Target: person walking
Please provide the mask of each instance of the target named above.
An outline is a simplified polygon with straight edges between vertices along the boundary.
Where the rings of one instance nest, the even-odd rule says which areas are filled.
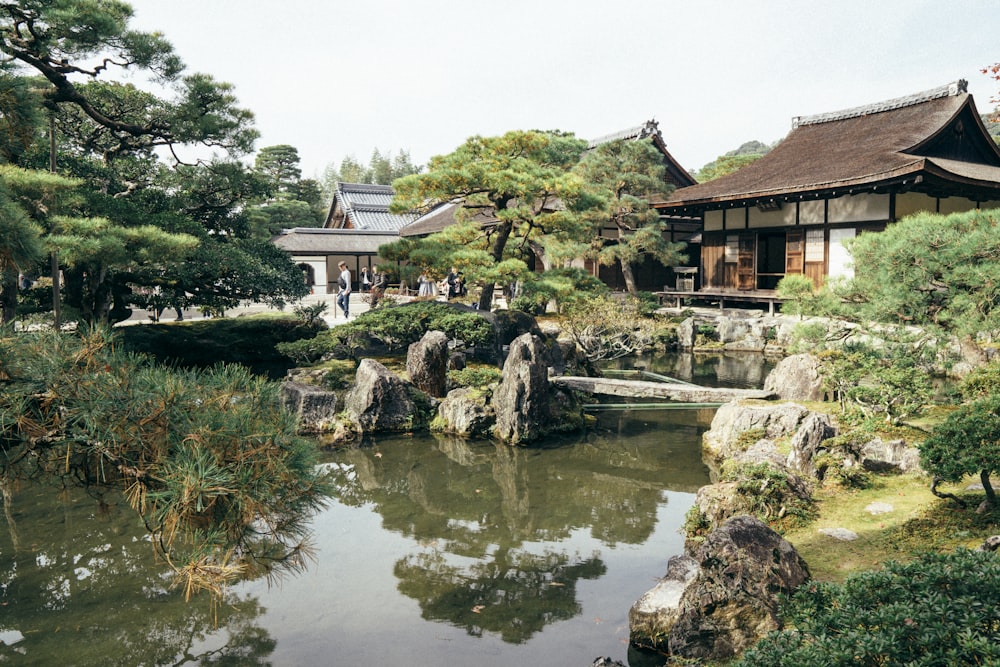
[[[351,287],[352,281],[350,272],[345,261],[341,261],[338,265],[341,271],[338,281],[340,290],[337,299],[337,305],[342,309],[345,319],[349,319],[349,311]]]

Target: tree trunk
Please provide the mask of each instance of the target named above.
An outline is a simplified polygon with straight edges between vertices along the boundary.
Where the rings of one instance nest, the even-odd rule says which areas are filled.
[[[495,263],[502,261],[504,251],[513,227],[512,222],[503,222],[497,228],[497,235],[493,243],[491,251],[491,255]],[[487,312],[491,311],[495,283],[491,282],[483,285],[479,301],[478,307],[480,311]]]
[[[17,294],[18,286],[18,276],[16,270],[6,269],[0,275],[0,324],[7,324],[14,321],[16,315]]]
[[[981,470],[980,475],[981,480],[986,496],[988,504],[992,507],[996,507],[996,497],[995,492],[990,482],[989,470]]]
[[[630,295],[634,297],[637,296],[637,291],[633,271],[630,263],[625,261],[620,261],[621,269],[627,290]]]

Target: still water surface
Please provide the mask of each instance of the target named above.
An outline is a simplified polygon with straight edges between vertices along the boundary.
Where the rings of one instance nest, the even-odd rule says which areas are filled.
[[[709,481],[700,457],[700,438],[714,411],[702,410],[617,410],[597,413],[597,429],[576,436],[549,440],[539,447],[519,448],[441,437],[381,438],[360,449],[329,453],[324,461],[336,480],[337,496],[313,521],[316,558],[307,571],[272,584],[260,580],[237,585],[224,603],[213,607],[205,596],[187,603],[168,583],[132,513],[109,497],[99,501],[79,491],[63,492],[42,485],[20,484],[5,505],[6,529],[0,531],[0,662],[21,665],[265,665],[586,665],[603,654],[638,667],[662,662],[628,649],[628,608],[663,575],[668,558],[684,548],[679,529],[697,488]],[[722,364],[719,359],[695,364],[688,359],[638,363],[663,374],[704,383],[756,386],[760,372],[745,361]]]

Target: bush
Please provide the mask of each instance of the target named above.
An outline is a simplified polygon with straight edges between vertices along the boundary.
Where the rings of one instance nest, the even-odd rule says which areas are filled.
[[[578,348],[588,361],[617,358],[643,352],[653,347],[658,340],[656,326],[653,321],[640,315],[639,302],[633,299],[622,302],[600,296],[580,296],[567,305],[562,314],[563,329],[572,336]]]
[[[476,311],[459,309],[450,304],[433,301],[416,301],[400,305],[387,305],[376,310],[363,313],[353,320],[323,332],[312,339],[279,345],[278,351],[299,363],[311,363],[327,355],[353,358],[366,347],[371,338],[383,343],[390,352],[404,351],[411,344],[419,340],[427,331],[442,330],[451,340],[461,340],[467,345],[485,345],[491,343],[493,338],[493,326]]]
[[[202,588],[218,593],[231,581],[300,566],[307,551],[308,518],[331,492],[316,464],[316,443],[297,436],[295,417],[281,409],[277,384],[256,377],[240,366],[220,365],[208,370],[180,370],[154,365],[149,359],[124,352],[111,332],[96,329],[81,336],[51,332],[18,335],[0,344],[0,430],[0,475],[10,479],[45,476],[107,492],[121,490],[150,533],[152,546],[188,593]]]
[[[494,366],[470,366],[463,369],[449,371],[448,376],[449,384],[459,387],[463,387],[482,388],[500,380],[502,374],[500,370]]]
[[[866,417],[882,416],[887,423],[898,426],[904,419],[920,414],[931,395],[929,348],[922,347],[906,340],[886,341],[882,348],[862,343],[846,343],[841,350],[830,352],[822,357],[822,372],[825,389],[831,392],[840,403],[842,410],[858,410]]]
[[[820,665],[831,667],[898,665],[1000,665],[1000,589],[1000,559],[993,553],[962,550],[948,554],[925,554],[908,564],[889,562],[881,572],[866,572],[851,576],[843,584],[813,583],[800,587],[783,607],[784,620],[788,629],[773,633],[746,651],[737,664],[741,667]]]
[[[304,319],[288,316],[263,316],[258,317],[224,318],[185,323],[149,324],[121,327],[120,340],[128,351],[149,355],[159,361],[185,366],[206,367],[221,363],[233,363],[250,364],[284,360],[284,353],[279,351],[278,345],[315,337],[327,325],[317,316],[307,323]]]

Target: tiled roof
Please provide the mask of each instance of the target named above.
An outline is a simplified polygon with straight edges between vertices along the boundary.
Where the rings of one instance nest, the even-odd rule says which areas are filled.
[[[401,237],[416,236],[424,236],[441,231],[457,222],[455,215],[459,209],[459,204],[452,202],[448,202],[437,206],[407,225],[401,228],[399,232]],[[481,210],[473,216],[473,220],[483,225],[494,224],[497,220],[492,214],[492,210],[488,213]]]
[[[327,227],[350,228],[361,230],[386,231],[396,231],[416,218],[416,214],[392,214],[388,210],[394,194],[390,185],[357,184],[338,182],[326,224]]]
[[[666,200],[666,209],[688,207],[717,208],[726,202],[785,197],[849,188],[867,188],[931,178],[949,182],[983,196],[1000,194],[1000,153],[983,128],[971,96],[965,92],[964,81],[947,86],[863,107],[795,119],[794,127],[784,140],[759,160],[731,174],[709,182],[678,189]]]

